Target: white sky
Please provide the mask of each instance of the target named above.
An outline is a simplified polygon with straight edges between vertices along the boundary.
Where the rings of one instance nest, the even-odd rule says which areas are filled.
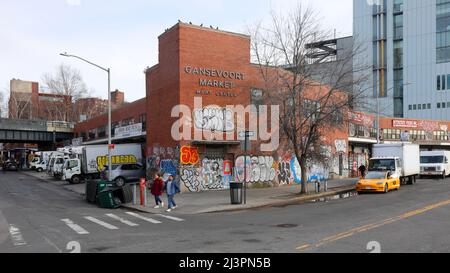
[[[282,12],[288,11],[300,1],[311,5],[319,14],[325,28],[332,30],[336,29],[338,37],[352,35],[352,0],[187,0],[18,0],[0,0],[0,91],[9,86],[9,80],[13,78],[41,82],[43,74],[54,71],[56,66],[64,62],[80,70],[88,88],[94,90],[93,95],[106,98],[107,80],[105,72],[76,60],[60,57],[59,53],[66,52],[81,56],[98,64],[112,69],[112,89],[119,89],[125,92],[126,101],[133,101],[145,96],[145,86],[144,69],[157,63],[158,54],[157,45],[157,37],[180,19],[185,22],[217,26],[221,29],[236,32],[245,32],[246,27],[257,21],[267,19],[271,10]]]

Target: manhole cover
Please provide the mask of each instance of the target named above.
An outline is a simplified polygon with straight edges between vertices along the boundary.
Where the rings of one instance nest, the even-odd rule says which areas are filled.
[[[294,228],[299,226],[295,224],[279,224],[281,225],[277,225],[274,227],[281,228]]]

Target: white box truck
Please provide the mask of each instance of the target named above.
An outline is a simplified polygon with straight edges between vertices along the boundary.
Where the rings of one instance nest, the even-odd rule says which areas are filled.
[[[392,177],[399,178],[402,184],[413,184],[416,182],[416,178],[420,173],[420,149],[419,145],[410,143],[395,143],[391,144],[377,144],[373,145],[372,157],[369,161],[369,171],[388,171],[392,172]]]
[[[31,171],[32,170],[36,170],[37,172],[41,172],[45,170],[46,170],[50,157],[53,152],[36,152],[35,156],[30,164]]]
[[[62,179],[71,183],[72,184],[77,184],[86,179],[99,179],[102,169],[108,166],[108,145],[96,145],[94,146],[87,146],[83,147],[81,157],[67,160],[64,165]],[[116,146],[111,152],[113,165],[122,164],[130,164],[143,163],[142,149],[140,144],[121,144]]]
[[[420,154],[420,165],[421,169],[420,176],[438,176],[444,179],[450,174],[450,151],[422,151]]]

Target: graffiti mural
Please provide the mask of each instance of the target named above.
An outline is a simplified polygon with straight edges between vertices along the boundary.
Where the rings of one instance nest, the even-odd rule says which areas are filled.
[[[182,166],[180,170],[180,179],[181,183],[183,183],[190,192],[199,192],[205,189],[204,188],[202,181],[201,181],[199,172],[198,168],[197,168],[193,166]]]
[[[213,132],[217,131],[222,132],[229,132],[234,131],[235,128],[233,116],[233,111],[229,110],[225,108],[215,108],[211,107],[211,108],[198,109],[194,110],[193,116],[194,120],[195,127],[198,129],[211,131]]]
[[[198,148],[195,147],[185,146],[181,148],[180,153],[180,163],[183,165],[194,165],[198,164],[200,159],[199,155]]]
[[[235,166],[236,177],[238,181],[244,181],[245,177],[244,169],[247,168],[246,177],[247,182],[253,182],[251,183],[260,182],[273,182],[276,176],[276,171],[274,166],[276,166],[274,159],[270,156],[248,156],[246,161],[244,156],[241,156],[236,159]]]
[[[175,161],[173,160],[161,160],[160,167],[162,173],[167,174],[171,174],[175,176],[177,175],[177,165]]]
[[[224,189],[225,185],[223,183],[223,177],[224,173],[223,166],[223,159],[215,159],[203,158],[201,166],[201,177],[203,181],[205,188],[210,190],[215,189]]]
[[[216,190],[229,189],[229,185],[232,176],[232,172],[231,161],[224,161],[223,159],[215,158],[204,158],[199,166],[192,166],[184,165],[180,167],[180,178],[181,182],[185,185],[188,190],[192,192],[197,192],[209,190]]]
[[[282,161],[284,162],[279,162],[278,167],[278,180],[280,184],[291,184],[292,178],[291,166],[291,162],[290,162]]]

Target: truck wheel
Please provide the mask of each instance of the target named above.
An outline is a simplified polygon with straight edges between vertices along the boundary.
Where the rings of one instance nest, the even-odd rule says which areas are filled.
[[[121,177],[117,178],[116,177],[115,182],[117,187],[123,187],[125,184],[125,179]]]
[[[39,173],[43,171],[43,169],[42,168],[38,168],[37,171],[38,173],[39,171]]]
[[[73,176],[71,180],[70,181],[71,184],[79,184],[81,180],[79,176]]]

